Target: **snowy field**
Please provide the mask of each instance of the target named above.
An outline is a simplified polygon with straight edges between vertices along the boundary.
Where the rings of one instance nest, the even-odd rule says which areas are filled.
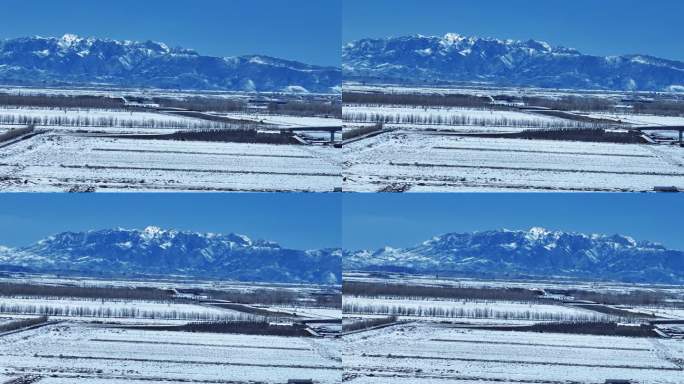
[[[312,378],[317,383],[340,383],[341,361],[337,341],[329,339],[201,333],[171,332],[118,329],[70,323],[61,323],[6,336],[0,338],[0,374],[8,377],[30,375],[46,376],[40,383],[154,383],[284,383],[293,378]]]
[[[671,319],[684,320],[684,308],[666,307],[640,306],[634,307],[628,309],[644,313],[652,314],[659,317],[662,317]]]
[[[432,384],[449,382],[460,383],[489,383],[510,382],[563,384],[568,383],[603,383],[605,379],[631,379],[643,384],[650,383],[668,384],[681,383],[683,358],[682,341],[658,339],[500,331],[463,329],[428,323],[410,323],[371,331],[344,336],[342,344],[345,382],[368,384],[400,383]]]
[[[281,306],[275,305],[262,308],[270,311],[281,312],[296,314],[297,316],[304,317],[327,319],[340,319],[342,315],[341,309],[329,308],[308,307],[300,306]]]
[[[0,190],[11,191],[62,191],[77,187],[88,187],[100,191],[136,191],[158,190],[181,191],[203,190],[226,191],[331,191],[335,188],[341,186],[339,150],[330,147],[258,144],[127,139],[44,133],[4,148],[0,152]]]
[[[345,315],[395,315],[402,319],[490,319],[513,320],[560,321],[595,321],[608,320],[607,316],[595,312],[567,306],[546,304],[504,301],[462,300],[434,299],[386,298],[370,297],[357,297],[347,295],[343,297],[343,309]]]
[[[343,122],[339,119],[320,117],[298,116],[251,113],[237,113],[215,113],[215,114],[239,120],[250,120],[256,122],[275,125],[282,127],[330,127],[341,126]]]
[[[343,173],[346,180],[343,188],[347,191],[377,191],[397,184],[404,190],[420,192],[436,191],[652,191],[655,186],[675,186],[684,189],[684,151],[674,146],[510,139],[474,138],[418,133],[400,130],[345,145],[343,150],[345,163]]]
[[[385,127],[391,128],[396,127],[419,130],[430,129],[471,132],[518,132],[525,129],[538,128],[569,128],[576,127],[578,123],[570,120],[516,111],[451,107],[433,107],[393,106],[384,105],[380,106],[348,104],[343,106],[343,116],[345,123],[358,124],[370,124],[380,121],[385,121]]]
[[[625,123],[642,126],[652,126],[673,125],[684,126],[684,117],[651,115],[643,114],[625,114],[603,113],[584,114],[593,118],[604,118],[611,119]]]
[[[614,114],[593,113],[587,115],[596,118],[606,118],[615,120],[624,123],[637,126],[648,126],[652,127],[663,126],[684,126],[684,117],[670,116],[664,116],[641,114]],[[652,135],[673,140],[678,139],[678,131],[666,131],[654,130],[647,132]]]

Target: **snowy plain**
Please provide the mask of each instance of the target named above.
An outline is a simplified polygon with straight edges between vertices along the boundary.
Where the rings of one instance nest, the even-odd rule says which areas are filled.
[[[568,335],[503,331],[475,330],[428,323],[407,323],[363,333],[345,336],[342,344],[345,378],[351,383],[432,383],[449,381],[458,382],[498,382],[603,383],[605,379],[630,379],[642,383],[672,384],[681,382],[682,368],[679,364],[682,354],[676,343],[666,340],[605,336]]]
[[[0,154],[0,176],[5,177],[0,184],[0,190],[19,191],[29,188],[34,191],[61,191],[80,186],[109,191],[138,191],[159,190],[180,191],[199,190],[234,191],[330,191],[341,185],[340,164],[336,149],[330,147],[260,144],[127,139],[45,133],[5,148]]]
[[[94,379],[104,383],[111,383],[143,381],[149,383],[181,382],[228,383],[283,383],[292,378],[308,377],[322,384],[340,383],[341,361],[336,341],[329,339],[295,338],[289,337],[177,332],[138,330],[92,326],[67,322],[48,326],[0,338],[0,375],[19,376],[28,374],[50,376],[54,383],[92,383]]]
[[[404,184],[411,191],[610,191],[652,191],[655,186],[665,185],[684,188],[684,152],[673,146],[659,146],[639,144],[590,143],[584,142],[463,137],[398,130],[346,145],[343,149],[345,161],[343,173],[346,180],[343,188],[347,191],[376,191],[393,184]]]

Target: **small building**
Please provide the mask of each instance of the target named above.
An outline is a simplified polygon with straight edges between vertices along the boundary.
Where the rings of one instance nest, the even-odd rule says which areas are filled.
[[[313,380],[311,379],[289,379],[287,383],[288,384],[313,384]]]

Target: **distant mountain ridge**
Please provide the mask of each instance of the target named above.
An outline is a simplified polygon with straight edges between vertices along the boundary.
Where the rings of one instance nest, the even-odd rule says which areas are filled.
[[[67,232],[56,234],[27,247],[15,248],[0,247],[0,270],[23,270],[31,272],[112,276],[152,276],[175,275],[203,278],[227,279],[245,281],[296,283],[338,284],[341,282],[341,251],[337,249],[303,250],[286,249],[274,242],[251,239],[244,235],[232,234],[199,233],[186,231],[164,230],[157,227],[148,227],[142,230],[114,229],[80,232]]]
[[[191,49],[171,48],[163,43],[149,41],[143,42],[90,38],[83,38],[69,33],[60,38],[48,37],[31,37],[0,40],[0,83],[41,86],[105,84],[126,87],[150,87],[167,89],[284,92],[319,92],[323,93],[338,92],[341,85],[341,72],[339,68],[310,65],[266,56],[254,55],[221,58],[201,55]]]
[[[541,228],[532,228],[527,231],[498,230],[468,233],[450,233],[435,237],[416,246],[408,248],[395,248],[387,247],[376,250],[344,251],[343,260],[343,270],[392,271],[402,271],[415,273],[446,274],[515,278],[520,277],[563,277],[594,280],[616,280],[630,282],[671,283],[684,283],[684,252],[668,249],[656,243],[635,240],[627,236],[613,235],[587,234],[548,230]]]
[[[646,55],[600,56],[585,55],[573,48],[555,47],[543,41],[531,40],[523,41],[470,37],[449,33],[441,37],[417,35],[376,39],[362,39],[343,45],[342,66],[345,80],[352,78],[414,82],[478,82],[504,86],[527,86],[578,89],[630,90],[652,91],[684,91],[684,62],[658,58]]]

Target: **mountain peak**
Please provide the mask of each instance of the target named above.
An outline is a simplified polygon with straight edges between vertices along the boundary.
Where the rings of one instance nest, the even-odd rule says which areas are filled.
[[[453,33],[449,32],[451,33],[446,33],[443,38],[444,41],[452,43],[456,42],[460,42],[466,39],[467,38],[457,33]]]
[[[529,238],[531,238],[537,240],[548,235],[551,232],[545,228],[541,227],[531,227],[528,232]]]
[[[66,43],[72,43],[81,40],[81,39],[78,35],[69,33],[67,33],[63,35],[60,40]]]

